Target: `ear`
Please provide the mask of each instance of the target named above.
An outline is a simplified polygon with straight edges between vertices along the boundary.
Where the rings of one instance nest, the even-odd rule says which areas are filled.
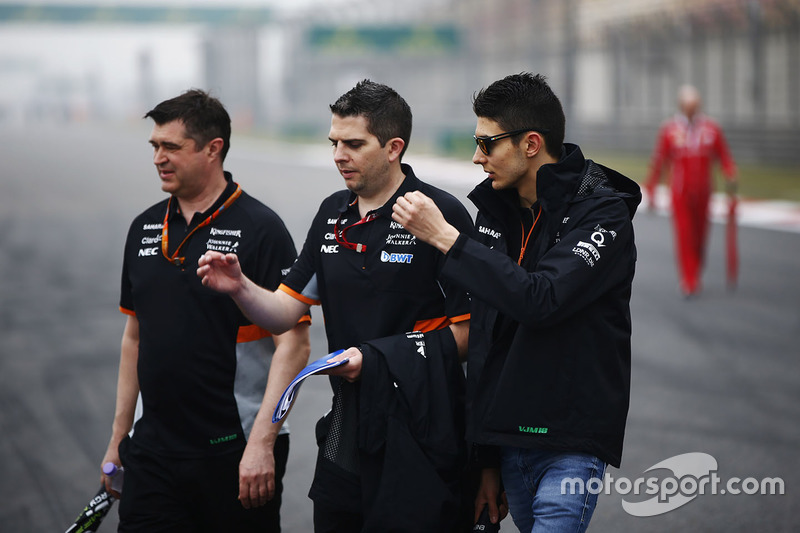
[[[544,139],[540,133],[533,131],[527,133],[523,141],[526,156],[531,158],[542,152],[546,151],[545,148],[545,143]]]
[[[223,139],[218,137],[212,140],[206,145],[205,150],[207,156],[211,158],[221,158],[221,154],[224,143]]]
[[[386,146],[388,149],[388,158],[390,162],[394,162],[394,161],[399,159],[405,145],[405,141],[399,137],[395,137],[386,142]]]

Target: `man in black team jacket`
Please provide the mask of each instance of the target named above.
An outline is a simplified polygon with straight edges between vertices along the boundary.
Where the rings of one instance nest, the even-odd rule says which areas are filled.
[[[445,222],[425,196],[413,192],[398,200],[393,218],[422,240],[447,254],[442,275],[469,290],[472,297],[467,394],[467,435],[482,467],[482,486],[476,501],[476,513],[487,504],[494,522],[498,517],[499,472],[514,521],[521,531],[582,531],[587,527],[596,503],[596,494],[570,494],[562,489],[562,479],[602,479],[606,463],[619,467],[630,394],[630,297],[636,257],[632,219],[641,196],[638,185],[618,173],[584,158],[578,146],[563,143],[565,118],[559,101],[541,76],[524,73],[499,80],[477,94],[473,104],[477,117],[475,163],[481,165],[489,176],[469,196],[479,209],[476,240],[468,237]]]
[[[418,241],[390,217],[397,198],[412,191],[422,191],[461,232],[472,233],[472,223],[467,211],[454,197],[419,180],[410,166],[400,162],[411,134],[411,112],[406,102],[391,88],[365,79],[331,105],[332,116],[329,138],[333,146],[333,158],[347,188],[324,199],[312,223],[299,258],[276,291],[263,290],[242,275],[235,255],[210,252],[201,259],[198,271],[205,285],[230,294],[254,322],[272,331],[283,331],[313,305],[322,305],[329,350],[346,349],[338,358],[348,358],[348,363],[331,371],[334,396],[331,411],[317,424],[318,458],[310,495],[314,503],[314,520],[316,532],[443,532],[455,530],[459,517],[459,484],[465,456],[463,433],[463,376],[458,355],[466,353],[470,303],[466,291],[440,276],[445,257],[430,245]]]

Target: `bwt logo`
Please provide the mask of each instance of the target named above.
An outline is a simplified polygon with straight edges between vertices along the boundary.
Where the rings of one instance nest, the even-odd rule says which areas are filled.
[[[650,517],[660,515],[679,508],[689,503],[699,495],[711,494],[782,495],[786,492],[783,478],[764,478],[760,480],[750,477],[746,478],[732,477],[724,482],[717,473],[718,463],[714,457],[706,453],[694,452],[671,457],[648,468],[645,473],[658,470],[669,471],[668,475],[646,477],[640,477],[634,480],[623,477],[615,478],[606,473],[603,479],[591,478],[585,484],[582,478],[563,478],[561,485],[561,494],[598,494],[602,492],[610,495],[612,490],[623,496],[632,495],[636,497],[643,495],[653,496],[649,499],[631,498],[635,501],[622,498],[622,507],[630,515],[640,517]]]
[[[388,253],[385,251],[381,251],[381,262],[387,263],[411,263],[413,258],[413,254],[392,253]]]

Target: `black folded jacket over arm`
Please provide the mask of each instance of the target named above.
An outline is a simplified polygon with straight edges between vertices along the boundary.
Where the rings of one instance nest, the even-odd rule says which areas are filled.
[[[461,499],[460,489],[465,463],[464,418],[464,375],[458,360],[456,343],[448,327],[428,333],[415,332],[387,337],[362,344],[360,348],[363,354],[360,402],[359,444],[365,516],[364,531],[450,531],[455,528]]]

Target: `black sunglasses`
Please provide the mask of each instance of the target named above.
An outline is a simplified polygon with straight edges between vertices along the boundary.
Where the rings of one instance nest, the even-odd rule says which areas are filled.
[[[515,130],[492,136],[473,136],[477,145],[485,155],[490,155],[491,145],[494,142],[502,139],[530,131],[534,131],[544,135],[550,132],[546,129],[540,130],[536,128],[525,128],[523,129]]]

